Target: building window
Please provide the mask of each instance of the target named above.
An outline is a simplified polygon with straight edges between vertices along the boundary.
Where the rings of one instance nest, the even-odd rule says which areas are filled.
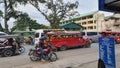
[[[94,26],[94,29],[96,29],[96,26]]]
[[[86,17],[83,17],[82,20],[86,19]]]
[[[88,21],[88,24],[93,24],[93,21]]]
[[[94,20],[94,24],[96,24],[96,22],[98,21]]]
[[[84,27],[84,30],[86,30],[86,27]]]
[[[93,18],[93,15],[91,15],[86,18]]]
[[[77,24],[82,25],[82,23],[80,22]]]
[[[88,28],[89,30],[93,29],[93,26],[89,26]]]
[[[82,25],[86,25],[86,22],[82,22]]]

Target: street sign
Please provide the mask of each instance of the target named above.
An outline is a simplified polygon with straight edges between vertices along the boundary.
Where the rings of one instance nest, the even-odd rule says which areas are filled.
[[[120,12],[120,8],[119,10],[120,6],[120,0],[98,0],[98,7],[99,5],[98,9],[104,11],[116,12]]]
[[[115,51],[114,42],[114,38],[112,37],[107,38],[109,37],[99,37],[99,58],[104,62],[105,68],[116,68],[115,55]]]

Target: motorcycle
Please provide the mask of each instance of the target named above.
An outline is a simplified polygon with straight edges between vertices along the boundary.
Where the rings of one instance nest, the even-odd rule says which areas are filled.
[[[10,35],[3,35],[5,36],[0,36],[0,38],[5,38],[7,40],[1,41],[0,42],[0,55],[5,57],[12,56],[17,54],[21,54],[25,52],[25,47],[20,45],[19,45],[17,49],[16,48],[16,47],[8,44],[8,39],[12,38],[16,38],[18,36]],[[17,42],[16,41],[16,43],[17,43]]]
[[[24,53],[25,51],[25,47],[24,46],[20,46],[19,49],[20,54]]]
[[[46,49],[43,49],[44,53],[44,57],[45,55],[44,59],[48,61],[53,62],[57,60],[58,59],[57,55],[54,50],[55,49],[53,49],[50,47]],[[28,54],[30,57],[31,62],[32,61],[36,61],[41,60],[40,54],[42,53],[38,50],[40,48],[36,48],[34,49],[30,49]]]
[[[5,46],[0,46],[0,55],[4,57],[7,57],[12,56],[17,54],[21,54],[25,52],[25,47],[21,46],[17,49],[19,50],[14,50],[12,46],[7,46],[9,45]]]

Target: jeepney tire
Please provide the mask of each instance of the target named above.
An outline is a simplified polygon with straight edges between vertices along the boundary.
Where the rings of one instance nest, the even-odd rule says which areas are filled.
[[[68,48],[64,45],[59,48],[61,50],[59,51],[64,51]]]
[[[89,42],[87,42],[84,48],[88,48],[91,47],[91,43]]]

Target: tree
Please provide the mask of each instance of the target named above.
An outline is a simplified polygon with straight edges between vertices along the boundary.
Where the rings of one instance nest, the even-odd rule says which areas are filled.
[[[37,23],[36,20],[31,19],[26,13],[22,14],[21,14],[14,23],[15,26],[11,29],[12,33],[14,30],[26,31],[24,30],[29,29],[29,31],[32,31],[32,29],[38,29],[43,28],[47,28],[47,26],[43,25]]]
[[[35,7],[46,19],[50,24],[52,28],[59,28],[59,26],[60,22],[66,18],[70,17],[68,18],[70,18],[76,14],[77,13],[79,13],[74,10],[78,7],[78,2],[77,1],[74,3],[69,3],[71,2],[64,3],[63,0],[53,0],[55,1],[51,0],[34,0],[36,1],[30,0],[29,3]]]
[[[3,13],[0,9],[0,31],[4,31],[4,29],[2,28],[1,21],[2,16],[3,18]]]
[[[3,13],[3,17],[5,26],[5,32],[8,33],[9,33],[8,27],[8,23],[9,19],[13,17],[13,18],[17,18],[20,13],[19,11],[15,10],[15,7],[19,4],[24,4],[28,2],[25,0],[1,0],[0,3],[2,3],[4,6],[4,12],[1,13]],[[1,28],[3,29],[2,25]],[[0,25],[1,25],[1,24],[0,23]]]

